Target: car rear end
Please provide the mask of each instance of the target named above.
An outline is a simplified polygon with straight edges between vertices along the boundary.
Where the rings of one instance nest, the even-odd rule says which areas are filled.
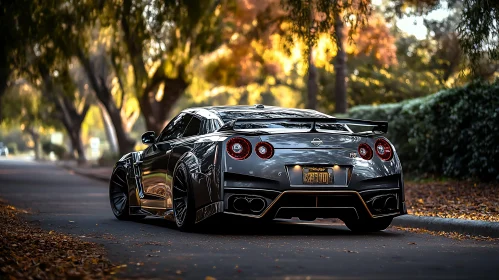
[[[316,218],[339,218],[345,220],[359,220],[404,214],[405,210],[403,188],[402,169],[393,145],[385,138],[377,133],[354,133],[347,124],[338,119],[320,120],[310,119],[294,120],[259,120],[243,121],[231,124],[232,133],[223,143],[223,162],[221,178],[223,188],[224,212],[230,214],[258,218],[285,218],[298,217],[304,220],[312,220]],[[379,128],[380,123],[363,121],[363,125],[370,124],[374,129]]]

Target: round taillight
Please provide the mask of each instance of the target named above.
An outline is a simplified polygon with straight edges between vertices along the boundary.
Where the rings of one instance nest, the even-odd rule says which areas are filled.
[[[251,153],[251,144],[247,139],[239,137],[237,137],[230,139],[227,143],[227,153],[233,158],[237,160],[243,160],[249,157]]]
[[[358,152],[361,157],[366,160],[370,160],[372,158],[373,154],[373,152],[371,148],[368,144],[364,143],[361,143],[358,148]]]
[[[273,156],[274,152],[274,148],[273,147],[270,143],[266,142],[259,142],[255,147],[255,151],[258,156],[263,159],[269,159]]]
[[[393,151],[391,146],[386,140],[379,138],[375,143],[375,150],[378,157],[385,161],[389,161],[392,157],[393,155]]]

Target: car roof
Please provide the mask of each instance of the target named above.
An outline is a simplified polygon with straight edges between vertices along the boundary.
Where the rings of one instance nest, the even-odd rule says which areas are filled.
[[[253,106],[249,105],[221,106],[208,106],[204,107],[190,108],[183,111],[197,114],[202,115],[213,114],[219,117],[220,119],[225,120],[227,115],[252,115],[252,117],[266,117],[270,114],[265,113],[270,113],[274,117],[316,117],[323,118],[332,117],[332,116],[313,110],[307,109],[303,109],[285,108],[274,106],[270,106],[258,104]]]

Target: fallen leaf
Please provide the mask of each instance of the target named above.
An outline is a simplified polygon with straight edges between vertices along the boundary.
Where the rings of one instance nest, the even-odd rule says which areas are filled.
[[[344,250],[344,252],[351,253],[359,253],[356,251],[348,250]]]

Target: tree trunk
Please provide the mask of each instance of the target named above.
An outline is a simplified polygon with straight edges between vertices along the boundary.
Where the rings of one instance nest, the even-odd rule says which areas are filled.
[[[313,46],[312,42],[309,42],[308,47],[308,64],[307,87],[307,108],[315,110],[317,106],[317,96],[318,92],[317,75],[317,70],[314,63],[313,54]],[[314,12],[313,7],[311,2],[309,2],[309,15],[310,25],[308,31],[310,37],[312,30],[314,27]]]
[[[135,145],[135,141],[129,138],[126,132],[126,128],[125,123],[121,117],[120,111],[114,102],[112,95],[105,81],[105,77],[98,76],[94,70],[89,59],[86,56],[80,47],[77,51],[78,58],[83,67],[93,89],[97,97],[104,107],[110,118],[115,130],[117,142],[119,147],[119,153],[122,155],[132,151]]]
[[[41,158],[41,154],[40,139],[39,135],[36,133],[34,134],[32,134],[32,139],[34,143],[35,160],[40,160]]]
[[[308,61],[308,70],[307,91],[307,108],[315,110],[317,107],[317,96],[318,92],[317,75],[317,70],[314,64],[314,62],[312,54],[312,46],[310,46],[310,51]]]
[[[69,136],[71,141],[72,149],[76,152],[78,156],[77,161],[78,159],[78,164],[84,164],[86,161],[86,157],[84,151],[83,143],[81,139],[81,125],[80,127],[71,129],[71,132],[68,131]]]
[[[90,106],[88,103],[84,105],[83,111],[79,113],[73,103],[65,97],[56,97],[58,107],[62,114],[62,122],[65,128],[70,139],[72,152],[71,151],[71,156],[74,157],[74,153],[76,150],[78,163],[82,164],[86,162],[86,157],[84,151],[83,144],[81,138],[81,126]]]
[[[340,14],[335,14],[335,22],[334,27],[337,39],[337,54],[334,61],[335,75],[335,112],[343,114],[347,112],[347,89],[346,85],[347,81],[347,64],[346,66],[347,58],[345,48],[345,41],[344,24],[342,21]]]
[[[78,156],[78,163],[81,164],[86,162],[86,158],[83,147],[83,144],[81,140],[81,126],[90,107],[85,98],[82,100],[84,103],[81,112],[79,112],[73,101],[68,98],[60,87],[55,85],[45,65],[39,64],[38,67],[41,74],[44,85],[42,93],[57,106],[57,117],[60,118],[62,123],[66,130],[71,142],[71,148],[70,155],[73,159],[75,150]]]
[[[25,130],[29,133],[31,137],[34,144],[35,160],[39,160],[41,159],[41,155],[40,138],[39,133],[35,131],[35,129],[31,127],[27,127]]]
[[[129,152],[133,151],[135,145],[135,141],[129,138],[126,132],[125,128],[125,124],[121,117],[121,113],[120,112],[114,103],[112,99],[106,103],[102,102],[107,112],[114,127],[115,131],[116,139],[118,144],[119,150],[119,155],[123,155]]]
[[[156,132],[157,133],[161,132],[164,127],[175,104],[188,86],[187,82],[181,77],[173,79],[166,78],[164,92],[162,99],[158,101],[155,98],[159,85],[145,90],[145,91],[139,100],[140,107],[145,119],[146,126],[147,130]]]
[[[109,144],[111,153],[116,154],[118,153],[118,145],[113,125],[108,113],[107,113],[106,109],[102,104],[101,102],[97,102],[101,111],[102,119],[105,131]]]

